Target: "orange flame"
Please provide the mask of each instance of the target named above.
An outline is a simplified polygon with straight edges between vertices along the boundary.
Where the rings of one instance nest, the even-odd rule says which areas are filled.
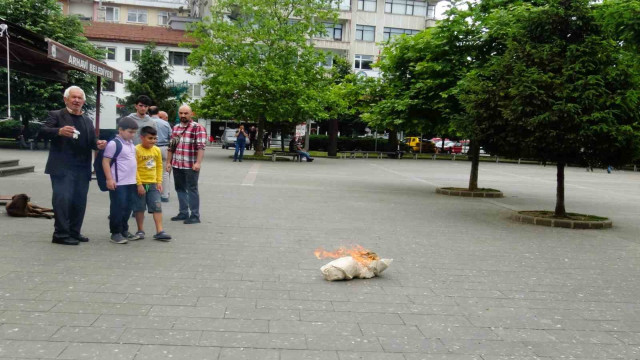
[[[326,251],[321,247],[315,250],[314,254],[318,259],[329,258],[339,258],[343,257],[350,256],[355,260],[361,264],[365,265],[369,264],[372,260],[378,260],[379,258],[377,254],[366,249],[361,246],[356,244],[350,248],[345,247],[341,247],[334,251]]]

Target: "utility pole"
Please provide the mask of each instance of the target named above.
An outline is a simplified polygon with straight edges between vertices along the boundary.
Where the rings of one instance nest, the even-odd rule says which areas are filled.
[[[10,86],[10,60],[9,41],[8,24],[0,24],[0,37],[6,37],[6,56],[7,66],[6,64],[7,70],[7,108],[8,118],[11,119],[11,101],[10,97],[11,93]]]

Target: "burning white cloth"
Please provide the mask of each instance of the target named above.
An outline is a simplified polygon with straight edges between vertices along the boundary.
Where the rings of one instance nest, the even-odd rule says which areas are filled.
[[[361,278],[366,279],[371,278],[380,274],[385,271],[394,259],[377,259],[366,262],[359,262],[350,256],[345,256],[337,259],[321,267],[321,271],[325,279],[329,281],[342,280],[349,280],[353,278]]]

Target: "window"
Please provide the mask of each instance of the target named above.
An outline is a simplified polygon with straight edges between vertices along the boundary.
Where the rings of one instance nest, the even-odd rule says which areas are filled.
[[[332,1],[331,6],[333,8],[335,8],[341,10],[347,11],[351,10],[351,0],[334,0],[336,1]]]
[[[365,70],[371,69],[371,65],[373,62],[373,56],[371,55],[366,55],[356,54],[355,57],[355,64],[354,68],[356,69]]]
[[[375,39],[375,27],[373,26],[361,25],[356,25],[356,40],[366,41],[373,42]]]
[[[105,60],[116,60],[116,48],[114,47],[98,47],[99,49],[107,51],[106,52]]]
[[[377,8],[376,6],[377,0],[358,0],[358,10],[362,11],[375,12],[376,12]]]
[[[435,17],[435,12],[436,6],[432,5],[428,5],[427,10],[427,17],[431,19],[434,19]]]
[[[119,14],[119,8],[117,7],[106,7],[105,10],[105,21],[108,22],[118,22],[120,21]]]
[[[395,36],[403,34],[412,35],[417,34],[420,30],[407,29],[395,28],[391,28],[385,27],[384,30],[384,35],[383,40],[385,41]]]
[[[325,32],[324,34],[320,36],[320,38],[327,39],[331,39],[341,41],[342,39],[343,24],[324,23],[325,27]]]
[[[169,13],[165,11],[162,11],[158,12],[158,25],[167,25],[168,23],[169,17]]]
[[[188,59],[189,53],[183,52],[176,52],[170,51],[169,54],[169,65],[180,66],[188,66],[187,57]]]
[[[103,79],[102,84],[102,90],[106,92],[114,92],[115,90],[115,82],[110,80],[107,80]]]
[[[202,96],[202,85],[200,84],[189,84],[189,96],[192,98],[198,98]]]
[[[125,51],[125,61],[129,62],[138,60],[140,57],[142,50],[143,49],[138,49],[126,48]]]
[[[385,0],[385,12],[387,13],[408,15],[419,16],[427,16],[427,3],[423,1],[407,0]],[[435,7],[434,10],[435,13]]]
[[[147,10],[145,9],[129,9],[128,12],[127,21],[129,22],[146,24],[147,22]]]

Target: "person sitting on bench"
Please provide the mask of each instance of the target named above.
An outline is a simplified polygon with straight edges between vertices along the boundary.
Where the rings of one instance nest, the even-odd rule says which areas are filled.
[[[315,159],[311,157],[309,153],[302,151],[302,149],[300,145],[297,141],[297,137],[293,136],[289,144],[289,151],[291,152],[298,153],[300,157],[305,157],[307,162],[311,162]]]

